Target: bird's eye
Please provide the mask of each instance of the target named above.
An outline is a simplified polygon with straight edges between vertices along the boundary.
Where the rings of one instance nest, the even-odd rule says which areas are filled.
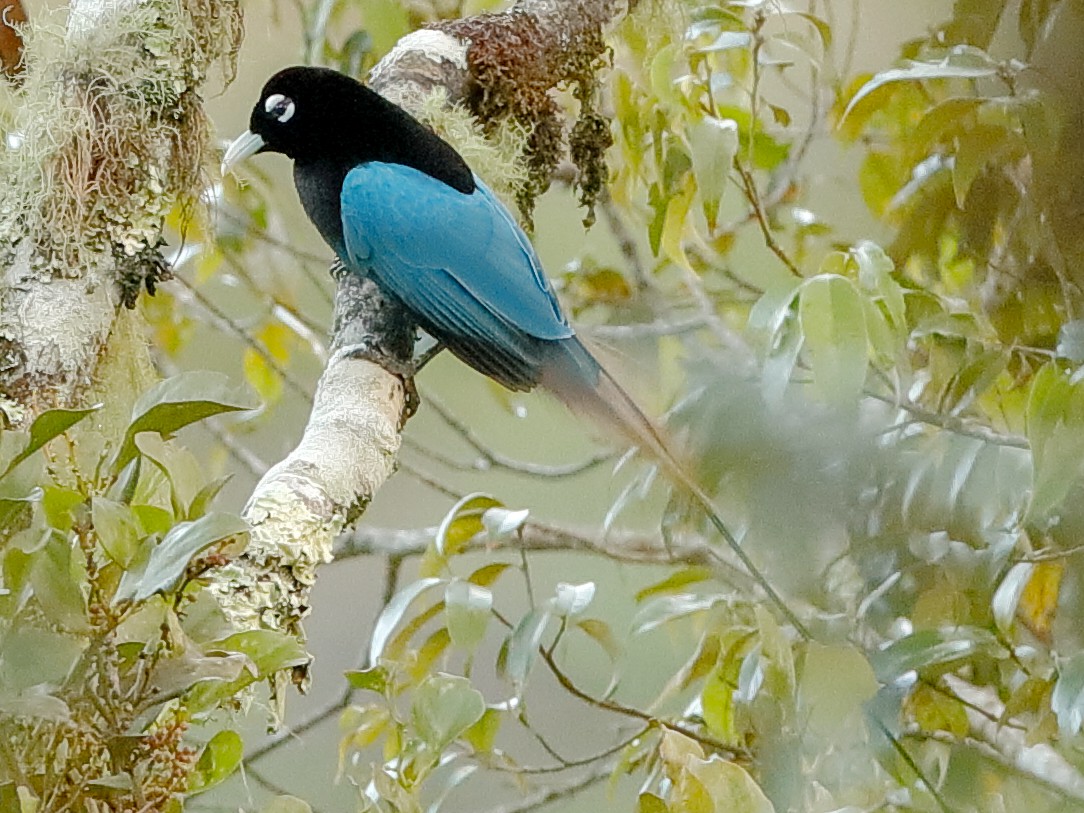
[[[285,123],[291,119],[295,111],[295,106],[292,100],[281,94],[273,94],[268,96],[265,102],[265,111],[281,123]]]

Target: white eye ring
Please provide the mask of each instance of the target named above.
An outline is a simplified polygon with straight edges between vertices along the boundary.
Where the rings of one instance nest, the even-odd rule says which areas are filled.
[[[281,94],[271,94],[265,101],[265,111],[282,123],[288,122],[294,114],[295,108],[293,101]]]

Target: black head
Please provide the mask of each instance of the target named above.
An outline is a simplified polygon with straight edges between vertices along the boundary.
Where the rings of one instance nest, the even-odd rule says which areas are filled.
[[[343,166],[352,166],[369,161],[381,161],[406,165],[422,171],[468,194],[474,190],[473,175],[459,154],[438,136],[402,109],[352,78],[331,69],[299,66],[287,68],[277,73],[267,81],[251,114],[250,131],[263,143],[259,150],[283,153],[300,164],[331,163]]]
[[[329,69],[298,66],[284,69],[271,77],[265,84],[250,117],[250,130],[264,140],[263,151],[279,152],[295,159],[347,149],[358,140],[358,131],[377,109],[389,103],[352,78]]]

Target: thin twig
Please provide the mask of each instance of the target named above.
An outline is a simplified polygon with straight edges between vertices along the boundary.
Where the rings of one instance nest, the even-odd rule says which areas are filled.
[[[520,775],[542,775],[562,772],[589,765],[613,755],[626,748],[638,739],[645,736],[652,728],[650,724],[642,727],[633,734],[601,752],[588,757],[571,760],[563,759],[554,753],[533,729],[530,730],[542,744],[561,764],[553,766],[503,766],[491,765],[487,767]]]
[[[679,724],[663,719],[637,708],[628,706],[609,699],[597,698],[581,689],[560,669],[551,653],[540,646],[538,654],[562,687],[571,694],[587,704],[600,709],[642,720],[652,726],[664,728],[684,735],[707,747],[723,753],[748,757],[748,753],[743,749],[729,746],[709,736]]]
[[[404,461],[400,458],[397,463],[397,467],[421,483],[442,494],[452,499],[459,500],[465,495],[442,483],[430,474],[411,464]]]
[[[604,539],[595,538],[592,531],[568,529],[536,522],[527,522],[516,539],[492,539],[481,535],[468,543],[462,552],[524,549],[531,552],[578,552],[595,554],[614,561],[632,564],[673,564],[714,566],[719,580],[736,590],[747,590],[752,586],[747,575],[728,562],[720,562],[715,558],[712,546],[676,536],[667,546],[658,536],[636,532],[609,532]],[[395,529],[364,526],[338,537],[334,549],[335,560],[340,561],[358,556],[379,555],[406,557],[423,555],[431,544],[437,528]]]
[[[606,452],[593,456],[582,462],[562,465],[547,465],[515,460],[490,447],[476,435],[470,427],[456,416],[437,398],[425,391],[422,396],[425,403],[478,454],[481,464],[465,466],[439,453],[427,449],[414,441],[405,441],[414,448],[448,466],[453,468],[483,470],[494,468],[531,476],[551,478],[562,478],[581,473],[613,458],[613,452]]]
[[[754,180],[751,174],[739,160],[735,159],[734,167],[739,176],[743,193],[753,209],[755,219],[759,226],[766,245],[780,260],[795,277],[802,278],[801,272],[776,241],[772,233],[770,225]]]
[[[211,322],[225,332],[234,334],[256,353],[273,372],[293,391],[307,401],[312,399],[312,391],[300,382],[287,370],[278,361],[266,348],[263,344],[250,335],[242,326],[228,316],[208,297],[181,276],[176,276],[177,281],[207,313],[211,318]]]
[[[608,778],[616,767],[616,763],[610,763],[587,773],[581,778],[560,787],[547,789],[508,804],[487,808],[483,813],[533,813],[541,808],[573,796],[582,791]]]
[[[971,423],[960,418],[931,411],[906,401],[902,401],[867,389],[864,394],[869,397],[905,411],[915,418],[918,422],[937,427],[961,436],[971,437],[993,445],[1030,450],[1030,445],[1026,437],[1000,433],[987,427]]]

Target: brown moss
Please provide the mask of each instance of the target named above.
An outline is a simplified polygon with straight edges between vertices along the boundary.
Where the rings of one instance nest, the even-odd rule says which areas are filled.
[[[537,14],[517,8],[503,14],[485,14],[433,26],[470,43],[467,55],[471,77],[465,102],[487,128],[507,118],[518,122],[530,132],[525,157],[529,177],[518,194],[518,204],[529,223],[535,198],[547,188],[551,177],[566,148],[565,127],[560,110],[551,93],[556,89],[571,88],[581,103],[580,119],[572,129],[572,157],[579,171],[581,202],[589,209],[588,220],[593,219],[593,206],[603,186],[606,171],[603,154],[610,141],[600,135],[600,125],[608,130],[606,123],[585,100],[593,100],[598,92],[596,74],[604,65],[607,52],[602,29],[610,13],[585,14],[567,10],[564,16],[543,5]]]

